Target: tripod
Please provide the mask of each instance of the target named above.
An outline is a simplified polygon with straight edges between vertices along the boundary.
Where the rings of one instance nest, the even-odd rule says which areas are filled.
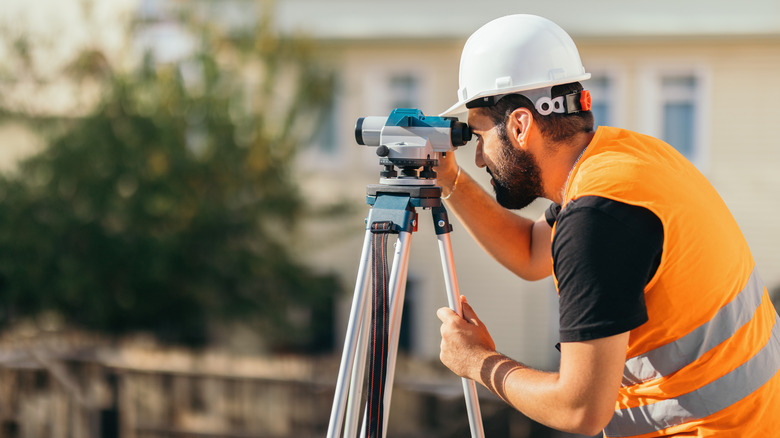
[[[369,339],[371,337],[372,351],[378,350],[374,335],[377,331],[376,324],[371,334],[371,301],[368,296],[372,240],[377,242],[377,233],[387,233],[398,234],[387,288],[389,292],[389,339],[387,343],[386,367],[381,378],[384,384],[384,391],[379,393],[379,397],[383,402],[378,407],[367,399],[360,437],[365,437],[367,428],[370,436],[385,437],[390,404],[408,267],[411,236],[417,229],[417,217],[416,208],[430,209],[438,241],[449,307],[462,316],[449,233],[452,229],[447,212],[441,202],[441,188],[433,185],[414,185],[400,184],[405,180],[397,180],[399,184],[375,184],[367,186],[367,204],[371,204],[354,293],[329,424],[327,438],[339,437],[343,427],[344,437],[357,437],[357,428]],[[462,382],[472,438],[484,437],[484,433],[475,382],[463,377]],[[369,416],[372,420],[376,414],[380,417],[379,426],[375,425],[372,433]],[[373,398],[373,383],[368,398]],[[374,260],[375,272],[378,265]],[[378,274],[374,272],[375,282]]]

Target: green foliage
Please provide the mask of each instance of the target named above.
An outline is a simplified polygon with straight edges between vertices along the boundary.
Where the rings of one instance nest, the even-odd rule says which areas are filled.
[[[47,118],[50,141],[46,149],[22,163],[18,171],[0,179],[0,324],[54,310],[73,325],[116,333],[147,329],[168,340],[198,345],[208,341],[209,327],[241,320],[255,325],[276,348],[306,348],[323,333],[330,333],[329,309],[339,288],[334,276],[317,274],[292,258],[285,245],[306,207],[290,171],[296,148],[307,138],[302,127],[314,127],[331,94],[332,76],[317,69],[311,59],[312,46],[274,36],[263,25],[252,35],[227,36],[208,26],[196,26],[201,42],[193,55],[176,64],[158,65],[148,56],[139,68],[126,72],[112,70],[98,51],[85,51],[67,68],[73,78],[97,80],[104,97],[86,116]]]

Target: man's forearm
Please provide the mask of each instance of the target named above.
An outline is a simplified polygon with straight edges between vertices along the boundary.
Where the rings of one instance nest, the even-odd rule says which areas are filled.
[[[551,275],[550,244],[550,229],[546,223],[536,222],[515,214],[499,205],[479,184],[464,171],[458,178],[457,186],[446,201],[449,208],[481,246],[502,265],[526,280],[537,280]]]
[[[474,379],[514,408],[535,421],[561,431],[591,435],[598,433],[604,426],[604,420],[593,414],[587,394],[575,394],[563,387],[559,373],[541,371],[528,367],[501,354],[495,353],[485,358],[479,370],[472,375]]]
[[[440,308],[436,314],[442,322],[440,356],[441,362],[456,374],[479,382],[517,409],[538,422],[563,431],[593,435],[606,426],[613,414],[621,381],[629,332],[589,341],[563,343],[561,349],[561,359],[559,372],[546,372],[533,369],[496,352],[496,346],[486,327],[466,300],[462,296],[461,301],[463,317],[448,308]]]

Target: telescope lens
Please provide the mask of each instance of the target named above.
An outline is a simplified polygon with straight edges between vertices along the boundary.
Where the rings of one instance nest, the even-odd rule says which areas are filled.
[[[362,127],[363,127],[364,117],[361,117],[357,119],[357,120],[355,128],[355,134],[356,142],[360,145],[365,145],[363,138]]]

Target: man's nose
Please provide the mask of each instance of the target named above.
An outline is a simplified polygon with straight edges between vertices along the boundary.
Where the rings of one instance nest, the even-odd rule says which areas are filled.
[[[475,163],[479,168],[483,168],[487,166],[484,159],[483,152],[482,142],[479,142],[475,150]]]

